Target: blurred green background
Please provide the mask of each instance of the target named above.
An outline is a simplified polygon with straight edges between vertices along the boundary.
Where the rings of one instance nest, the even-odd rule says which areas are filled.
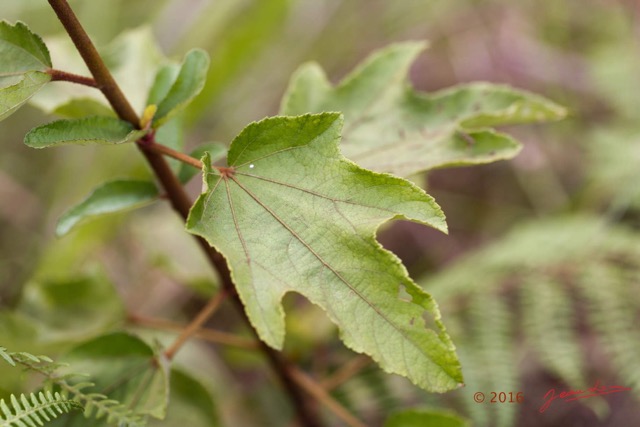
[[[78,0],[70,2],[98,45],[106,46],[125,31],[148,26],[163,54],[178,60],[192,47],[206,48],[213,60],[206,88],[184,116],[186,147],[209,141],[228,143],[248,123],[276,113],[290,75],[303,61],[317,60],[335,83],[372,51],[397,40],[430,40],[430,48],[414,65],[409,76],[419,90],[432,91],[460,83],[481,80],[507,84],[537,92],[569,108],[570,117],[558,123],[506,129],[526,145],[522,153],[512,161],[483,166],[436,171],[413,179],[426,186],[448,215],[449,237],[416,224],[397,222],[380,232],[381,243],[401,257],[413,277],[435,295],[461,354],[468,387],[442,396],[425,395],[400,378],[389,378],[369,364],[351,381],[335,389],[335,396],[375,426],[391,411],[414,404],[451,408],[482,426],[628,426],[640,424],[640,334],[640,233],[640,3],[630,0],[535,1],[531,0],[400,0]],[[30,105],[0,124],[0,302],[3,307],[0,337],[18,350],[64,350],[65,337],[53,339],[35,325],[30,332],[20,316],[36,300],[39,285],[80,278],[113,284],[126,303],[122,311],[173,319],[188,318],[215,287],[215,280],[177,218],[163,204],[90,222],[60,240],[54,237],[55,221],[68,206],[79,201],[98,184],[112,178],[150,176],[141,156],[131,147],[68,147],[36,152],[21,144],[25,132],[48,117]],[[261,362],[246,352],[193,344],[181,361],[209,372],[209,384],[226,426],[286,425],[288,410],[282,398],[271,392],[273,385]],[[341,346],[323,313],[289,296],[287,352],[316,375],[330,373],[354,356]],[[2,0],[0,18],[24,21],[47,40],[61,36],[61,27],[45,1]],[[635,391],[556,406],[542,415],[537,410],[547,389],[591,386],[594,381],[631,387]],[[480,405],[471,400],[474,392],[525,392],[525,404]],[[70,336],[87,336],[123,321],[115,316],[91,316],[95,330],[67,325]],[[222,310],[211,322],[217,328],[247,334],[232,313]],[[52,51],[55,68],[75,68],[77,61]],[[142,60],[125,70],[138,76],[147,74]],[[196,178],[189,188],[195,197],[200,188]],[[0,382],[0,389],[14,391],[14,384]],[[55,325],[55,317],[39,319]]]

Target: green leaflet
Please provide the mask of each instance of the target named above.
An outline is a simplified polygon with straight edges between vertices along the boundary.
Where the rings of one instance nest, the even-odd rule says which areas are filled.
[[[0,347],[0,357],[6,361],[10,365],[15,367],[15,363],[8,352],[7,353],[7,349],[3,347]]]
[[[206,388],[200,383],[198,379],[180,370],[172,369],[170,375],[170,393],[169,404],[166,418],[161,420],[149,419],[148,427],[182,427],[186,426],[193,427],[215,427],[221,425],[215,407],[212,396]]]
[[[75,343],[80,340],[99,335],[121,323],[125,317],[125,309],[118,293],[104,273],[98,271],[81,276],[73,276],[69,278],[53,278],[31,279],[24,288],[22,296],[17,308],[23,314],[37,327],[40,334],[40,340],[48,344]]]
[[[208,55],[205,51],[198,49],[194,49],[187,53],[179,71],[172,84],[161,101],[158,101],[158,109],[154,118],[153,124],[154,128],[159,127],[176,114],[183,109],[200,93],[204,86],[209,65],[209,59]],[[159,97],[162,93],[164,88],[171,79],[173,73],[169,67],[166,70],[158,74],[150,97],[152,99]]]
[[[346,115],[341,150],[346,157],[369,169],[406,176],[423,171],[441,167],[480,164],[513,157],[520,149],[520,144],[507,136],[484,128],[502,124],[525,123],[560,119],[566,114],[563,108],[537,95],[505,86],[483,83],[465,85],[427,95],[415,92],[407,84],[405,76],[411,64],[424,47],[424,43],[404,43],[391,46],[374,54],[338,85],[332,88],[321,68],[316,64],[303,65],[294,75],[282,103],[281,112],[288,115],[295,115],[309,112],[340,111]]]
[[[50,75],[45,72],[51,65],[50,55],[45,45],[39,36],[31,32],[25,24],[17,22],[14,26],[5,21],[0,21],[0,28],[0,83],[0,120],[8,117],[51,80]]]
[[[32,32],[23,22],[17,22],[14,26],[5,21],[0,21],[0,57],[2,60],[0,63],[0,75],[11,73],[22,73],[35,70],[43,71],[52,66],[48,49],[40,37]]]
[[[156,200],[158,196],[158,191],[156,187],[153,183],[147,181],[127,180],[116,180],[102,184],[92,192],[84,201],[65,212],[59,220],[56,227],[56,235],[62,236],[69,232],[72,228],[83,220],[89,217],[122,211],[142,206],[150,203]]]
[[[108,106],[91,98],[84,98],[80,97],[69,100],[66,104],[61,104],[51,111],[51,113],[64,118],[81,118],[91,116],[99,116],[116,117],[115,112]]]
[[[122,120],[111,117],[94,116],[77,119],[59,120],[35,128],[26,134],[24,142],[28,146],[34,148],[45,148],[54,146],[65,145],[108,144],[118,144],[132,142],[144,136],[147,131],[134,129],[132,125]]]
[[[12,114],[47,83],[52,79],[49,74],[38,71],[32,71],[21,75],[4,76],[0,75],[0,120],[4,120],[7,117]]]
[[[181,69],[180,65],[171,63],[161,67],[157,72],[153,84],[150,89],[146,103],[147,105],[158,104],[165,98],[176,80]]]
[[[89,380],[94,383],[93,387],[82,388],[83,393],[97,393],[107,395],[109,399],[117,400],[137,415],[149,415],[156,418],[164,418],[169,396],[169,369],[167,361],[142,340],[132,335],[124,333],[114,333],[93,339],[77,346],[64,358],[64,362],[68,363],[73,372],[82,372],[90,375]],[[74,416],[65,425],[86,425],[86,417],[82,415]],[[100,409],[97,405],[90,412],[96,411],[96,418],[101,418]]]
[[[275,117],[251,124],[232,142],[228,156],[229,169],[213,169],[208,155],[204,155],[206,192],[198,198],[187,221],[187,230],[201,236],[224,254],[230,266],[234,282],[250,319],[262,339],[274,348],[281,348],[284,338],[284,314],[280,301],[285,293],[295,290],[326,311],[331,320],[340,327],[342,341],[355,351],[370,354],[386,371],[406,376],[417,385],[431,391],[444,391],[457,387],[462,381],[460,366],[434,300],[411,280],[398,258],[382,248],[375,238],[376,229],[391,218],[402,217],[446,231],[443,213],[431,197],[409,182],[391,175],[375,173],[361,168],[341,156],[337,146],[343,119],[336,112],[296,117]],[[435,331],[425,324],[434,322]]]
[[[180,65],[171,63],[161,67],[157,72],[153,84],[150,89],[146,103],[147,106],[153,105],[157,105],[165,99],[175,83],[181,70]],[[156,130],[155,137],[156,142],[178,151],[184,151],[184,144],[183,115],[178,115],[165,122]],[[183,164],[175,159],[167,159],[167,160],[175,174],[182,168]],[[158,113],[157,109],[152,119],[158,119]]]
[[[427,427],[431,426],[436,427],[470,427],[469,422],[451,413],[439,410],[419,409],[413,409],[395,413],[390,416],[385,423],[383,427]]]
[[[293,6],[291,0],[272,0],[268,1],[233,2],[211,2],[203,12],[182,41],[181,46],[202,46],[216,58],[207,71],[206,84],[201,95],[192,101],[186,119],[191,124],[202,118],[213,100],[217,98],[225,89],[233,87],[233,83],[263,55],[273,45],[269,42],[285,28],[289,13]]]

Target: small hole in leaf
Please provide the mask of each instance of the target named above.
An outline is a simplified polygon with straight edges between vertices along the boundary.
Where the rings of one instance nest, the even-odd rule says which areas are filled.
[[[405,286],[401,284],[398,288],[398,298],[403,301],[407,302],[411,302],[412,301],[412,297],[411,296],[407,291]]]
[[[251,169],[252,169],[256,166],[254,164],[250,164],[249,167]]]
[[[439,332],[439,328],[436,323],[433,314],[427,311],[424,311],[422,315],[423,320],[426,328],[431,329],[437,332]]]

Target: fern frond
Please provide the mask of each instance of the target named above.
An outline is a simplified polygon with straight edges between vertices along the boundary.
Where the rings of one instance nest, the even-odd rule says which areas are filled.
[[[459,347],[459,354],[463,368],[466,386],[460,393],[461,401],[478,427],[507,427],[512,425],[512,419],[515,413],[515,405],[480,405],[474,402],[473,394],[477,392],[483,392],[488,403],[492,397],[491,392],[514,392],[518,390],[518,382],[514,359],[513,332],[513,315],[504,299],[487,294],[473,295],[467,310],[468,318],[467,338],[464,346]]]
[[[581,389],[585,386],[583,357],[584,351],[579,344],[580,340],[577,334],[577,325],[575,317],[575,306],[566,288],[565,284],[547,275],[539,274],[533,274],[523,280],[521,287],[521,301],[523,313],[523,322],[522,327],[530,348],[538,355],[541,363],[552,372],[558,375],[563,381],[574,389]]]
[[[77,375],[59,375],[57,370],[61,365],[55,363],[45,356],[36,356],[26,353],[8,353],[12,360],[30,370],[41,374],[47,378],[51,384],[58,386],[62,392],[62,396],[66,398],[70,395],[84,410],[86,418],[93,416],[97,419],[105,418],[108,424],[120,427],[144,427],[146,423],[146,417],[136,413],[118,401],[110,399],[104,395],[96,393],[86,393],[82,390],[95,384],[88,382],[82,382],[73,384],[70,380],[71,377],[77,377]],[[16,427],[34,427],[30,424],[21,424]]]
[[[636,326],[640,308],[640,234],[635,230],[609,223],[597,217],[568,216],[559,219],[535,221],[515,229],[499,242],[465,258],[438,275],[422,281],[423,285],[439,302],[453,339],[458,342],[459,353],[467,386],[461,393],[468,413],[478,426],[512,425],[516,414],[505,411],[511,407],[502,405],[496,414],[494,405],[477,405],[470,393],[491,390],[518,390],[508,386],[517,373],[511,371],[519,362],[521,350],[537,355],[543,368],[558,375],[573,389],[582,389],[588,373],[582,338],[587,333],[601,344],[597,350],[611,356],[612,365],[624,385],[640,393],[640,337]],[[505,309],[508,313],[506,322],[521,320],[510,328],[503,328]],[[586,318],[589,329],[580,328],[582,318]],[[522,337],[526,345],[517,346]],[[495,345],[501,342],[506,346]]]
[[[108,424],[120,427],[142,427],[146,425],[146,418],[135,413],[117,400],[110,399],[105,395],[97,393],[84,393],[81,389],[94,385],[91,383],[83,383],[81,387],[67,383],[66,381],[56,382],[62,389],[71,394],[80,402],[84,403],[85,415],[87,417],[93,416],[96,420],[105,417]]]
[[[579,284],[581,290],[589,303],[589,320],[592,326],[599,334],[599,338],[602,342],[604,351],[611,356],[613,364],[624,382],[624,386],[630,387],[638,394],[640,386],[640,361],[637,357],[640,353],[640,336],[637,325],[637,297],[640,286],[640,274],[636,274],[635,280],[619,268],[595,264],[586,269]]]
[[[622,257],[634,260],[640,259],[640,247],[637,234],[623,227],[613,226],[596,217],[582,216],[575,216],[549,220],[539,220],[517,227],[499,242],[474,254],[467,256],[437,276],[419,281],[443,306],[448,299],[475,292],[491,292],[500,288],[505,278],[515,275],[521,277],[531,272],[553,270],[556,266],[569,265],[579,265],[585,260],[600,260],[607,256]]]
[[[59,393],[41,392],[37,394],[31,393],[28,398],[22,393],[18,399],[13,393],[10,397],[10,406],[4,399],[0,400],[0,427],[30,427],[43,426],[45,421],[50,421],[62,414],[68,413],[72,410],[77,409],[82,410],[82,406],[79,402],[65,398]]]
[[[28,360],[34,363],[44,363],[44,362],[53,364],[53,361],[48,357],[43,355],[37,356],[30,353],[24,352],[8,352],[6,348],[0,346],[0,357],[4,359],[8,363],[12,366],[16,366],[16,358],[23,360]]]
[[[2,347],[0,347],[0,357],[6,361],[6,362],[12,366],[15,366],[15,363],[9,353],[8,353],[6,348]]]

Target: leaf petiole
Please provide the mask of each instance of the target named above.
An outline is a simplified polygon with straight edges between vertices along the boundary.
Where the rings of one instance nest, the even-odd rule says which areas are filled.
[[[144,149],[150,151],[173,158],[201,170],[203,167],[203,163],[199,160],[186,154],[159,143],[155,142],[154,134],[151,132],[144,137],[137,141],[138,145]]]
[[[78,75],[78,74],[71,73],[56,69],[50,68],[44,71],[52,77],[51,81],[64,81],[78,84],[99,89],[99,86],[95,79],[91,77]]]

